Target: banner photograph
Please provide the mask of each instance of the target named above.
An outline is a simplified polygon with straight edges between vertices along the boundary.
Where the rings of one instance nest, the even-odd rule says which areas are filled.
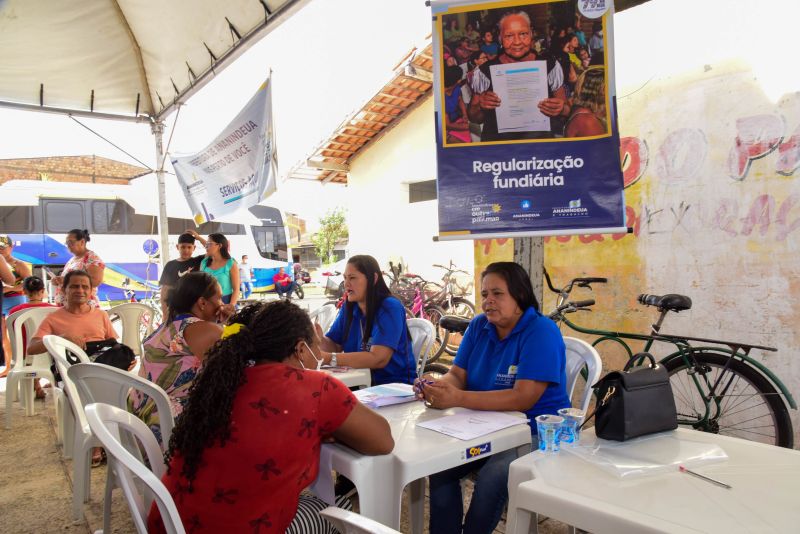
[[[195,155],[173,158],[172,163],[197,225],[257,204],[276,189],[276,167],[271,102],[271,79],[268,79],[237,116],[205,149]]]
[[[440,239],[448,239],[577,233],[625,232],[623,179],[620,161],[613,69],[612,0],[528,0],[524,2],[469,2],[454,0],[431,2],[434,19],[434,77]]]

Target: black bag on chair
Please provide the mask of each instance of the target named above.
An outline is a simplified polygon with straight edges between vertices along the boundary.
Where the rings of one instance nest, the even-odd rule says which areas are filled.
[[[127,371],[130,365],[136,358],[132,349],[126,345],[120,343],[115,339],[111,338],[97,342],[87,342],[87,354],[94,363],[99,363]]]
[[[598,399],[595,414],[595,432],[598,437],[609,440],[624,441],[649,434],[677,429],[676,407],[667,371],[663,366],[656,363],[652,355],[644,352],[631,357],[626,369],[635,361],[641,358],[650,359],[650,367],[635,367],[630,371],[616,371],[608,373],[593,386]]]

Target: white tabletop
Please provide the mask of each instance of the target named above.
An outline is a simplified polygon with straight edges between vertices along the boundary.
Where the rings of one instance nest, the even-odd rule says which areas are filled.
[[[400,518],[400,503],[405,486],[416,481],[411,490],[413,528],[414,532],[421,531],[422,523],[421,505],[424,500],[424,477],[472,461],[514,448],[523,448],[522,453],[528,452],[531,439],[530,428],[526,423],[508,428],[468,441],[464,441],[418,426],[418,422],[463,412],[462,408],[443,410],[428,408],[420,400],[381,408],[376,411],[389,421],[395,445],[391,454],[380,456],[364,456],[347,447],[337,444],[324,444],[321,452],[320,475],[313,489],[323,498],[331,499],[332,487],[328,467],[348,477],[354,482],[359,493],[360,513],[395,529],[399,528]],[[481,446],[486,452],[469,459],[469,451]]]
[[[694,532],[800,532],[800,452],[724,436],[678,428],[673,435],[681,440],[717,444],[729,456],[726,461],[696,467],[692,470],[729,484],[733,489],[726,489],[676,470],[660,474],[631,479],[621,479],[566,451],[548,455],[538,451],[512,462],[509,477],[509,507],[506,533],[527,533],[532,511],[595,533]],[[583,444],[594,443],[593,428],[580,434]]]
[[[345,371],[338,370],[334,371],[328,368],[323,368],[322,371],[336,378],[345,384],[348,388],[359,387],[371,387],[371,369],[353,369],[351,368]]]

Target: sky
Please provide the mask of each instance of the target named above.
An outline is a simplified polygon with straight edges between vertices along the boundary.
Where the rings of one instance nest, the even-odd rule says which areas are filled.
[[[280,175],[284,176],[323,140],[353,111],[361,107],[392,74],[392,67],[431,31],[430,12],[423,0],[313,0],[225,69],[189,100],[180,112],[169,151],[175,156],[199,152],[236,116],[273,69],[273,103]],[[0,159],[93,154],[134,164],[138,163],[65,116],[0,109]],[[312,225],[329,208],[347,203],[345,187],[335,186],[289,180],[278,184],[279,190],[266,201],[306,217]],[[79,118],[84,123],[110,139],[150,167],[155,167],[155,151],[153,138],[147,125]],[[175,119],[174,114],[166,118],[165,146]],[[377,18],[375,12],[392,15]]]

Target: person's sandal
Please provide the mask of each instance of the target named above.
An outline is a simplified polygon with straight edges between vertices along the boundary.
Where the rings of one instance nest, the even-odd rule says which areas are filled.
[[[99,467],[107,462],[107,457],[104,449],[100,448],[99,451],[99,455],[95,456],[95,452],[93,454],[91,462],[91,468],[95,468]]]

